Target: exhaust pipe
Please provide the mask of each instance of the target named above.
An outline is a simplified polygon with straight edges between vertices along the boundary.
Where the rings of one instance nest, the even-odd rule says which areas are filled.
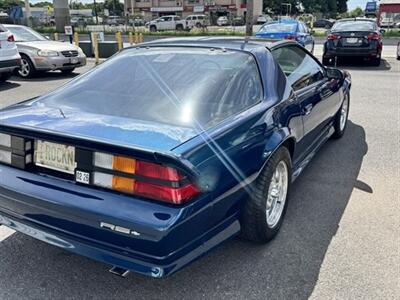
[[[114,266],[108,271],[111,273],[120,277],[125,278],[127,277],[130,272],[131,271],[115,266]]]

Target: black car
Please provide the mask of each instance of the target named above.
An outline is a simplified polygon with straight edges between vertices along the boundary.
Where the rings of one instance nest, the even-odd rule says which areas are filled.
[[[334,23],[326,19],[322,19],[318,20],[313,23],[313,27],[318,28],[323,28],[330,29],[333,25]]]
[[[327,38],[327,40],[324,45],[323,64],[328,65],[332,64],[336,58],[345,57],[360,57],[368,59],[374,66],[380,66],[382,49],[383,45],[381,32],[376,22],[368,19],[344,19],[336,22]]]

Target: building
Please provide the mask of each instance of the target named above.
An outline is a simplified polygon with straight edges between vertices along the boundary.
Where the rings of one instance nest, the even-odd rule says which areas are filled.
[[[173,14],[185,17],[192,14],[207,14],[215,18],[226,15],[245,16],[246,8],[246,0],[175,0],[173,1],[169,0],[125,0],[125,6],[131,14],[142,14],[147,21],[161,16]],[[254,15],[255,17],[262,14],[262,7],[263,3],[262,0],[254,0]]]
[[[378,18],[379,22],[382,27],[394,27],[400,25],[400,0],[381,0],[379,6],[379,14]]]

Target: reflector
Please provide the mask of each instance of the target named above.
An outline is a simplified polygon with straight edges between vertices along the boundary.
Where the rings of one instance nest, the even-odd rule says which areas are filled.
[[[12,156],[12,155],[11,151],[1,150],[0,148],[0,162],[7,163],[7,164],[11,164]]]
[[[93,161],[94,159],[94,164],[95,166],[107,169],[112,169],[113,165],[113,155],[99,152],[96,152],[95,151]]]
[[[11,147],[11,136],[7,134],[0,133],[0,145],[2,146],[9,147],[7,148]]]

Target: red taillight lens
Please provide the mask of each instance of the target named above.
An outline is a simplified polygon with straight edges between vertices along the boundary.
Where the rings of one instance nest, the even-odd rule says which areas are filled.
[[[136,161],[136,174],[142,176],[159,179],[171,181],[177,181],[182,180],[183,176],[179,174],[177,170],[173,168],[164,166],[157,164],[141,161]]]
[[[289,35],[285,36],[285,39],[290,40],[295,40],[296,38],[296,36],[294,35]]]
[[[8,42],[15,42],[15,39],[13,35],[9,35],[7,39]]]
[[[336,40],[340,39],[340,36],[336,34],[329,34],[327,38],[329,40]]]
[[[193,184],[189,184],[185,186],[177,188],[170,187],[166,186],[163,186],[146,182],[141,182],[137,181],[135,185],[135,194],[150,198],[159,200],[175,204],[181,204],[191,199],[197,195],[199,191]]]
[[[370,35],[369,33],[367,37],[368,39],[369,40],[378,40],[380,39],[380,35],[376,33],[370,33]]]

